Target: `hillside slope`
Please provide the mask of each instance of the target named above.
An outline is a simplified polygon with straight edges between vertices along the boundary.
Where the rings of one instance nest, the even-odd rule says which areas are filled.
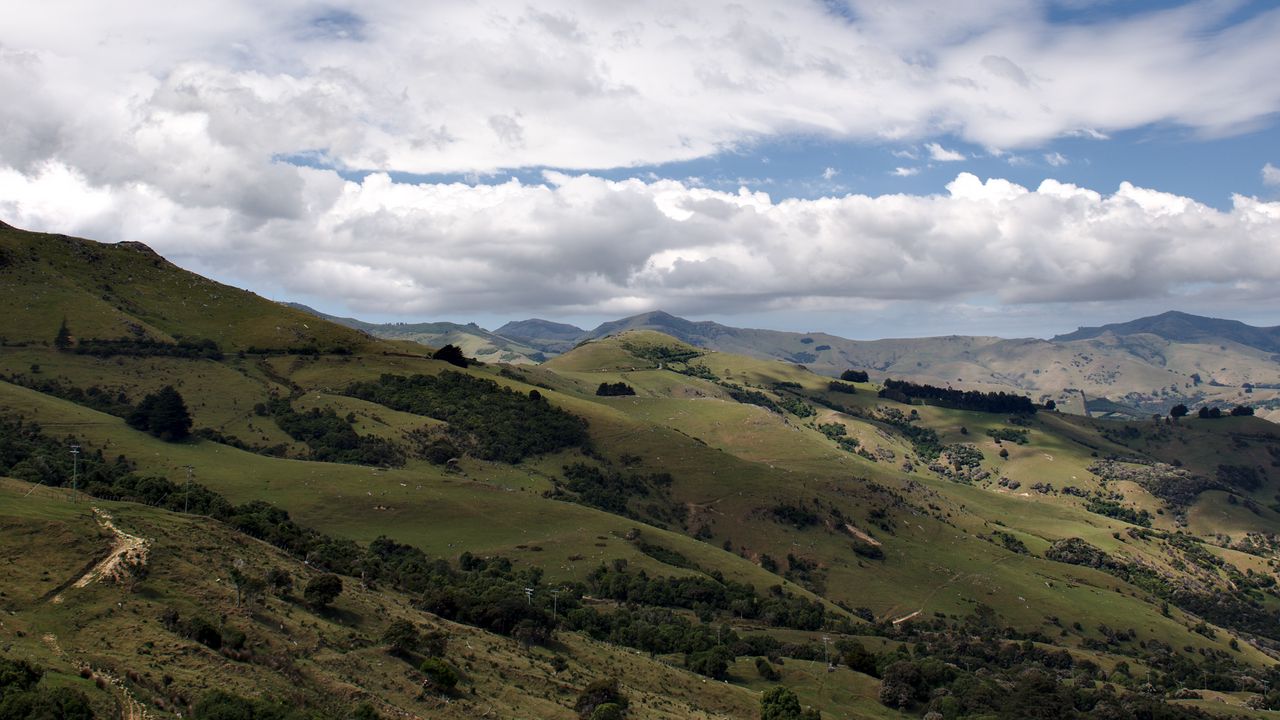
[[[381,713],[565,717],[587,679],[620,677],[639,717],[752,716],[763,691],[784,688],[828,717],[1017,716],[1029,696],[1060,717],[1194,717],[1189,707],[1246,713],[1245,703],[1275,708],[1280,629],[1280,431],[1258,418],[1107,421],[1035,409],[1022,395],[975,394],[868,380],[835,382],[796,363],[717,351],[643,328],[591,339],[540,365],[455,366],[372,340],[358,348],[311,346],[196,356],[138,354],[134,346],[106,345],[98,355],[75,352],[84,339],[0,347],[0,474],[18,478],[0,504],[18,532],[0,535],[4,557],[22,561],[14,624],[5,641],[61,674],[50,681],[75,684],[62,652],[118,674],[139,648],[121,639],[138,632],[157,654],[149,682],[170,662],[173,690],[190,700],[215,683],[238,689],[260,682],[264,694],[334,718],[364,697],[382,698]],[[330,616],[305,603],[270,597],[246,615],[227,603],[226,563],[248,547],[255,572],[277,562],[299,578],[330,569],[355,593]],[[89,585],[102,595],[61,594],[66,580],[100,559],[102,525],[69,497],[73,482],[128,535],[156,543],[154,572],[124,587]],[[445,658],[463,671],[462,694],[416,693],[425,676],[379,647],[380,617],[406,617],[459,638]],[[201,650],[155,621],[165,603],[208,614],[251,637],[262,664]],[[193,418],[193,438],[163,439],[125,422],[165,385],[179,393]],[[79,276],[65,275],[67,289],[42,309],[79,326]],[[265,632],[280,625],[298,647],[300,673],[264,662],[287,647]],[[78,517],[78,527],[26,525],[22,507],[53,517]],[[159,305],[192,303],[191,285],[165,284]],[[949,339],[984,363],[986,342]],[[168,580],[172,571],[197,588],[185,601]],[[171,714],[186,705],[165,695],[154,713]],[[68,540],[35,551],[42,534]],[[25,262],[49,266],[34,245]],[[935,362],[920,345],[915,363]],[[93,280],[125,284],[129,274]],[[47,497],[42,507],[16,500]]]
[[[224,285],[178,268],[141,243],[123,242],[111,245],[60,235],[40,234],[0,225],[0,312],[5,318],[0,334],[7,343],[52,344],[64,319],[73,338],[80,340],[123,340],[166,343],[211,340],[224,352],[250,349],[312,348],[353,352],[372,347],[373,339],[364,333],[317,320],[310,315],[280,305],[243,290]]]

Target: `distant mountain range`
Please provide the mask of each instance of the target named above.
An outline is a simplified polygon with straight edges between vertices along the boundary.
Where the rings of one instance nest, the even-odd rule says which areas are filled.
[[[304,306],[293,306],[384,339],[412,340],[436,347],[451,342],[482,361],[536,364],[581,344],[630,330],[653,330],[706,349],[795,363],[832,377],[849,368],[866,369],[876,378],[890,377],[975,389],[1017,391],[1040,401],[1053,399],[1068,412],[1139,417],[1168,410],[1173,404],[1253,405],[1265,416],[1280,420],[1280,327],[1254,327],[1241,322],[1173,312],[1100,327],[1084,327],[1048,340],[1033,338],[1011,339],[983,336],[950,336],[862,341],[824,333],[803,333],[733,327],[710,321],[691,321],[658,310],[604,323],[592,330],[540,319],[511,322],[491,332],[474,324],[438,323],[376,324],[324,315]]]
[[[1176,311],[1169,311],[1159,315],[1147,317],[1124,323],[1111,324],[1098,327],[1082,327],[1074,332],[1054,337],[1054,342],[1065,342],[1095,338],[1108,333],[1117,336],[1144,334],[1154,335],[1175,342],[1188,343],[1217,342],[1221,340],[1229,340],[1242,345],[1273,353],[1280,353],[1280,326],[1270,327],[1254,327],[1238,321],[1203,317]]]

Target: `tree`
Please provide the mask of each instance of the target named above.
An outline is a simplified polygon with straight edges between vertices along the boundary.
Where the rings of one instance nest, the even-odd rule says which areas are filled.
[[[421,644],[422,638],[416,626],[410,621],[403,619],[397,619],[390,624],[383,634],[382,641],[387,646],[390,653],[399,656],[405,656],[417,651]]]
[[[465,368],[469,366],[469,360],[465,356],[461,348],[451,344],[447,344],[432,354],[432,358],[438,360],[442,360],[458,367]]]
[[[331,573],[327,573],[318,576],[309,581],[304,589],[304,598],[309,605],[318,610],[323,610],[335,600],[341,593],[343,588],[341,579],[336,575]]]
[[[436,689],[443,692],[451,691],[457,684],[459,680],[457,672],[446,662],[438,658],[426,658],[418,668],[427,677],[427,683]]]
[[[731,652],[724,645],[718,645],[706,651],[691,653],[686,662],[687,667],[694,672],[719,680],[727,678],[728,668],[734,658]]]
[[[624,711],[628,704],[627,698],[621,693],[616,679],[600,679],[592,682],[582,690],[575,704],[575,709],[582,720],[591,720],[599,707],[606,705],[613,705]]]
[[[71,346],[72,342],[71,335],[65,317],[64,317],[61,323],[54,340],[55,347],[59,350],[66,350]]]
[[[282,597],[292,591],[293,586],[293,582],[292,578],[288,572],[280,568],[270,568],[265,575],[265,581],[275,594]]]
[[[188,437],[193,423],[183,398],[171,384],[152,394],[148,394],[128,416],[125,421],[130,427],[147,432],[167,442],[179,441]]]
[[[1238,405],[1231,409],[1230,416],[1250,416],[1254,415],[1254,409],[1251,407],[1242,405]]]
[[[869,382],[869,376],[867,372],[850,369],[841,373],[840,379],[847,382]]]
[[[877,666],[877,657],[857,641],[849,641],[843,647],[843,661],[851,670],[874,677],[878,677]]]
[[[1173,418],[1179,418],[1184,417],[1189,413],[1188,407],[1184,404],[1179,404],[1170,409],[1169,415]]]
[[[633,396],[636,394],[633,388],[623,382],[612,383],[602,382],[596,390],[596,395],[605,397],[614,396]]]
[[[792,690],[783,686],[777,686],[765,691],[761,697],[761,720],[817,720],[821,717],[815,709],[802,710],[798,698]]]

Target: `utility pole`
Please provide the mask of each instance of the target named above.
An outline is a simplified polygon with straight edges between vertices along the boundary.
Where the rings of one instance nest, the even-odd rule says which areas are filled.
[[[524,591],[527,600],[527,604],[532,605],[532,597],[534,592],[534,588],[530,587],[525,587]]]
[[[186,483],[184,503],[184,514],[189,512],[190,488],[194,470],[193,465],[187,465],[182,467],[184,467],[186,471]]]
[[[560,591],[559,589],[555,589],[551,591],[553,598],[553,618],[558,616],[558,595]]]
[[[831,671],[833,668],[831,664],[829,649],[830,638],[827,636],[823,636],[822,639],[824,647],[824,655],[826,662],[828,671]]]
[[[72,501],[77,502],[78,480],[78,457],[80,453],[80,446],[73,443],[70,447],[70,452],[73,458],[73,472],[72,495]]]

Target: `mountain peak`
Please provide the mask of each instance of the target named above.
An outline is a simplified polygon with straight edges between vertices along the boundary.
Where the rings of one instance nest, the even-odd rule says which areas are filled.
[[[1175,342],[1202,343],[1228,341],[1270,352],[1280,352],[1280,327],[1255,327],[1239,321],[1199,316],[1174,310],[1122,323],[1115,323],[1094,327],[1081,327],[1074,332],[1053,337],[1053,342],[1066,342],[1095,338],[1108,333],[1115,336],[1150,334]]]

